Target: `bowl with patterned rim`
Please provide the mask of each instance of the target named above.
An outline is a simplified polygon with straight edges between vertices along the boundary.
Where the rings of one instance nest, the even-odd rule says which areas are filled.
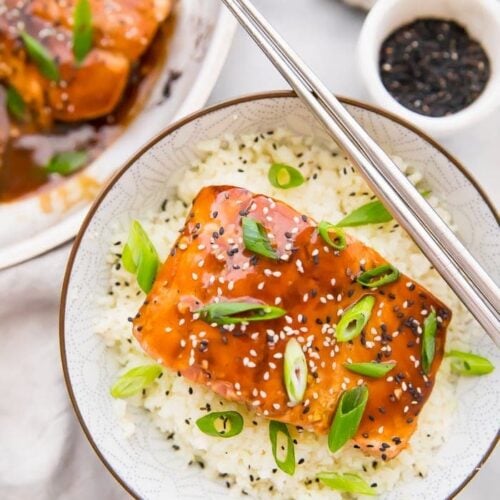
[[[218,138],[225,134],[257,133],[280,127],[324,141],[329,137],[297,97],[287,92],[271,92],[232,100],[201,111],[184,119],[165,130],[138,153],[117,173],[93,205],[79,233],[71,254],[65,278],[60,312],[60,339],[62,362],[69,394],[80,422],[93,448],[113,475],[132,495],[142,498],[227,498],[227,489],[181,462],[161,434],[155,430],[146,415],[138,414],[135,434],[127,440],[119,428],[109,393],[117,368],[108,354],[103,341],[95,332],[102,310],[95,297],[106,292],[109,268],[106,259],[112,237],[110,227],[117,224],[127,228],[132,219],[151,209],[157,209],[168,194],[179,172],[197,158],[194,145],[203,140]],[[493,277],[500,281],[498,220],[490,203],[461,165],[433,140],[395,116],[357,101],[343,99],[346,108],[388,153],[404,158],[422,172],[433,193],[445,202],[447,210],[452,213],[459,236]],[[437,450],[425,480],[416,479],[398,486],[383,497],[391,500],[450,497],[462,489],[488,457],[496,444],[500,409],[500,374],[497,370],[487,377],[466,377],[459,379],[456,390],[459,404],[451,423],[450,438]],[[484,332],[476,331],[473,350],[486,356],[499,367],[500,352]]]

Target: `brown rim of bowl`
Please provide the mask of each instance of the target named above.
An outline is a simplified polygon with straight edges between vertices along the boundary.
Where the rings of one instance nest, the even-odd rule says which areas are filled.
[[[65,333],[64,328],[67,293],[71,274],[75,258],[81,242],[91,220],[109,191],[127,170],[148,150],[166,136],[172,133],[189,122],[224,108],[243,103],[272,98],[284,98],[297,97],[293,91],[270,91],[245,95],[238,98],[226,100],[191,114],[169,126],[153,138],[145,145],[112,176],[93,203],[76,237],[70,254],[65,273],[62,290],[59,319],[59,330],[60,352],[66,387],[75,413],[87,439],[98,457],[118,483],[133,497],[138,499],[141,497],[113,469],[96,445],[79,409],[72,386],[68,370],[65,348]],[[348,98],[338,97],[342,103],[371,111],[393,121],[415,133],[448,158],[469,181],[479,193],[491,211],[496,220],[500,223],[500,218],[489,198],[464,166],[435,141],[417,128],[398,116],[369,104]],[[488,450],[473,470],[467,477],[452,493],[448,498],[453,498],[468,484],[488,459],[495,447],[500,437],[500,432],[492,442]]]

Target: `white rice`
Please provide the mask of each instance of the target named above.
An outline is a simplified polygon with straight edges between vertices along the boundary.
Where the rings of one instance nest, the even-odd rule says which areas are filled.
[[[433,393],[419,418],[417,431],[412,438],[409,446],[393,460],[385,462],[366,456],[349,444],[334,455],[329,453],[325,437],[305,432],[299,434],[290,426],[293,437],[297,439],[295,450],[298,465],[292,478],[276,468],[268,437],[268,421],[257,417],[241,406],[224,400],[205,387],[195,385],[168,371],[141,395],[115,402],[118,416],[126,436],[134,433],[134,419],[128,410],[130,406],[146,408],[153,424],[168,436],[172,445],[190,463],[204,462],[203,472],[226,483],[231,492],[241,495],[242,490],[255,497],[304,498],[343,498],[341,494],[323,487],[313,479],[319,471],[351,472],[360,474],[368,483],[376,483],[378,492],[390,491],[396,484],[418,477],[425,477],[437,448],[446,440],[456,403],[455,389],[456,379],[451,375],[448,362],[443,361]],[[319,220],[337,221],[353,209],[371,200],[373,194],[335,145],[319,146],[312,138],[296,136],[284,130],[277,130],[271,135],[233,137],[229,136],[199,144],[200,159],[187,170],[179,181],[175,199],[169,199],[165,210],[145,214],[141,221],[162,257],[166,257],[182,226],[192,199],[203,186],[223,184],[241,186],[256,192],[270,195]],[[401,270],[429,289],[453,310],[453,319],[448,331],[447,348],[465,348],[470,342],[472,318],[406,233],[394,221],[381,225],[372,225],[349,229],[350,233],[374,248]],[[117,266],[117,254],[122,248],[115,244],[110,247],[110,294],[102,298],[103,320],[98,331],[125,371],[135,366],[151,362],[131,334],[131,326],[127,318],[135,315],[144,299],[132,276]],[[219,439],[207,436],[198,430],[194,422],[206,413],[207,402],[213,411],[236,410],[245,418],[244,432],[230,439]],[[285,163],[300,169],[309,180],[298,188],[284,190],[274,189],[266,178],[270,163]],[[421,175],[399,158],[393,158],[416,186],[426,187]],[[433,194],[427,199],[451,225],[451,218]],[[113,241],[125,241],[127,234],[118,234]]]

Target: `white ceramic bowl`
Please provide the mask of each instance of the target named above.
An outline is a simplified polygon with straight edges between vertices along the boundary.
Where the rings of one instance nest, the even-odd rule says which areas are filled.
[[[500,106],[500,2],[496,0],[378,0],[367,16],[360,35],[357,52],[359,71],[371,96],[377,104],[401,116],[427,132],[438,137],[443,137],[472,126]],[[481,43],[488,55],[491,65],[491,76],[486,88],[476,101],[464,109],[452,115],[444,117],[428,117],[414,112],[398,103],[385,88],[380,77],[379,66],[379,52],[384,39],[398,28],[419,18],[430,18],[452,19],[466,28],[470,35]]]
[[[170,123],[200,108],[205,104],[221,70],[230,47],[236,26],[235,20],[219,0],[178,0],[176,7],[176,16],[174,32],[168,43],[168,53],[160,76],[143,108],[122,133],[91,165],[54,187],[9,203],[0,203],[0,269],[10,266],[54,248],[74,237],[95,195],[117,169],[121,165],[145,143]],[[171,86],[171,93],[168,99],[163,99],[162,90],[172,71],[181,72],[181,77]]]
[[[298,98],[289,93],[271,93],[235,100],[201,111],[165,130],[120,170],[92,207],[76,240],[66,273],[61,309],[60,326],[61,353],[67,386],[80,422],[94,448],[107,467],[130,493],[141,498],[226,499],[228,490],[207,479],[193,468],[188,468],[144,414],[138,414],[136,432],[129,440],[123,436],[108,392],[118,370],[102,339],[95,334],[95,327],[104,313],[96,297],[106,293],[109,280],[106,259],[113,236],[111,227],[117,223],[126,231],[132,219],[159,207],[175,188],[176,174],[196,158],[195,146],[199,141],[219,137],[225,133],[234,134],[264,132],[276,127],[285,127],[297,133],[313,135],[320,141],[328,136]],[[423,173],[434,194],[444,200],[458,227],[460,236],[492,276],[500,279],[498,226],[492,208],[462,167],[433,141],[395,117],[366,105],[346,100],[347,108],[375,139],[389,152],[405,159]],[[459,407],[452,423],[451,437],[438,451],[427,478],[403,485],[385,497],[390,500],[431,498],[443,499],[457,491],[466,483],[489,454],[496,442],[500,409],[500,368],[488,377],[461,379],[458,386]],[[500,366],[500,352],[484,333],[473,347]]]

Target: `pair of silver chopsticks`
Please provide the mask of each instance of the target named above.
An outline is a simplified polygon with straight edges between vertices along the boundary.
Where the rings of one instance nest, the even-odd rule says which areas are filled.
[[[298,95],[330,133],[337,143],[344,149],[377,196],[414,240],[442,276],[483,327],[496,344],[500,347],[500,290],[480,265],[389,157],[355,120],[248,0],[222,0],[257,44],[285,78]]]

